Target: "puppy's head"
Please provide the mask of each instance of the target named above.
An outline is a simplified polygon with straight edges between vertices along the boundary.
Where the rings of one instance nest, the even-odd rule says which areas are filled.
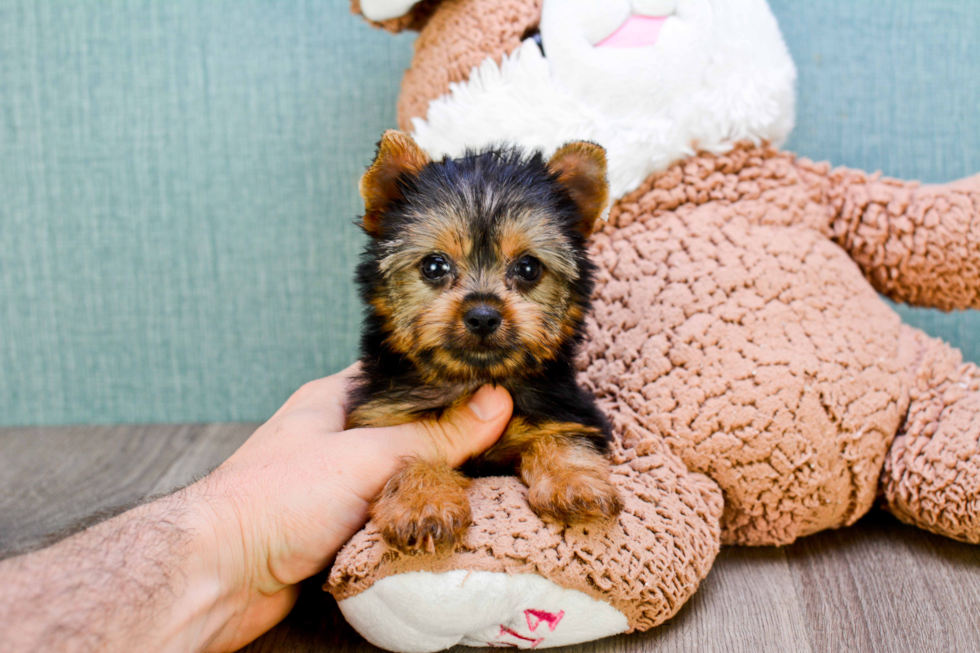
[[[548,361],[572,355],[592,291],[592,267],[584,244],[608,202],[605,150],[585,141],[567,144],[547,160],[539,153],[526,154],[516,149],[495,149],[434,163],[405,133],[389,131],[380,142],[376,159],[362,178],[360,187],[366,210],[361,226],[371,238],[357,275],[362,295],[371,308],[370,320],[387,347],[413,361],[428,383],[488,382],[532,374]]]

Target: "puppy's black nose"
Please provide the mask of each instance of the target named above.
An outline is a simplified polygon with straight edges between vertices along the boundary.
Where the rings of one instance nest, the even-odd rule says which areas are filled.
[[[500,312],[494,308],[486,304],[479,304],[467,312],[463,318],[467,328],[471,332],[479,336],[488,336],[495,332],[501,324],[502,318]]]

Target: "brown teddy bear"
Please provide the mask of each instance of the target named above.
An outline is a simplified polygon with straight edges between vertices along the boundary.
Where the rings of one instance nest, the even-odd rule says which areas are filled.
[[[434,651],[458,644],[531,647],[562,645],[656,626],[677,612],[708,572],[721,544],[781,545],[817,531],[853,524],[878,498],[901,520],[962,541],[980,542],[980,371],[950,346],[905,325],[877,293],[914,305],[949,309],[980,308],[980,175],[944,186],[924,186],[812,162],[776,149],[793,127],[795,69],[765,0],[354,0],[354,10],[387,30],[420,29],[399,104],[399,123],[434,157],[502,141],[552,151],[564,142],[586,138],[607,147],[613,200],[607,224],[593,236],[592,254],[600,270],[579,380],[593,391],[616,428],[611,462],[626,507],[613,525],[566,528],[545,524],[527,507],[525,487],[515,478],[479,479],[469,491],[474,521],[462,547],[452,554],[407,556],[387,549],[371,523],[340,552],[327,584],[349,621],[371,642],[395,651]]]

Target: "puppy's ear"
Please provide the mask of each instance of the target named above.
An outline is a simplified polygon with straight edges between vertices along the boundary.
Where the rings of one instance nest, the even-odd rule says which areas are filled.
[[[609,188],[607,178],[607,160],[604,148],[591,142],[581,141],[566,144],[557,150],[547,164],[548,170],[557,177],[558,182],[564,187],[578,207],[581,218],[578,228],[587,237],[591,235],[596,223],[607,207],[609,199]]]
[[[430,162],[430,158],[415,142],[408,134],[394,130],[389,130],[384,133],[378,147],[375,160],[361,178],[359,187],[361,196],[365,205],[365,213],[362,226],[369,235],[375,237],[380,236],[382,215],[392,202],[403,198],[402,185],[405,176],[415,175]]]

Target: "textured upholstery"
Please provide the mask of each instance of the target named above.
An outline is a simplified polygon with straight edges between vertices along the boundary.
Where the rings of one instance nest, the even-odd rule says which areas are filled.
[[[97,0],[0,0],[0,424],[242,420],[261,420],[303,381],[334,371],[354,359],[360,311],[349,279],[362,238],[351,222],[360,209],[355,183],[383,129],[394,125],[399,83],[411,56],[412,35],[377,32],[349,15],[347,1],[172,0],[114,3]],[[786,148],[818,160],[933,183],[980,172],[980,40],[980,3],[969,0],[805,3],[771,0],[800,72],[797,128]],[[907,321],[962,348],[968,360],[980,361],[980,315],[901,308]]]

